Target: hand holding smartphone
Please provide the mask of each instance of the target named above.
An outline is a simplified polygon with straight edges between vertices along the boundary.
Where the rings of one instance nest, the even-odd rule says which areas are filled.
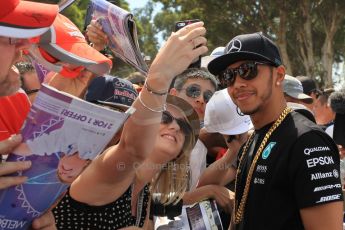
[[[198,19],[188,19],[190,20],[185,20],[176,22],[175,25],[175,32],[186,26],[190,24],[195,23],[201,21]],[[197,60],[193,62],[190,66],[187,67],[189,68],[200,68],[201,66],[201,56],[199,56]],[[195,48],[197,48],[196,46]]]

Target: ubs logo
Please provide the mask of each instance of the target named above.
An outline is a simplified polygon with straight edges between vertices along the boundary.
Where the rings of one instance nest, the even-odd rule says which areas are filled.
[[[241,41],[237,39],[232,39],[234,40],[231,40],[228,46],[228,53],[237,52],[241,51],[242,45]]]

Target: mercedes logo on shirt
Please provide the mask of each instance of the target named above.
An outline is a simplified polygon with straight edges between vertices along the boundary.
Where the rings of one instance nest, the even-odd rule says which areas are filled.
[[[231,40],[228,46],[228,53],[237,52],[239,52],[241,50],[242,46],[242,45],[241,41],[237,39],[232,39],[234,40]]]

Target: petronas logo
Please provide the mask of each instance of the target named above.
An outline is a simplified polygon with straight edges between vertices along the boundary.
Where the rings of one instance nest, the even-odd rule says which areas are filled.
[[[262,159],[264,159],[264,160],[268,158],[271,152],[271,151],[276,144],[276,142],[270,142],[264,150],[262,154]]]

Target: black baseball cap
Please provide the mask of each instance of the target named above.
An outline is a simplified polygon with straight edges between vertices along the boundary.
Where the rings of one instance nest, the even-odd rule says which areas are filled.
[[[282,61],[278,47],[268,38],[261,33],[263,32],[258,32],[256,33],[239,35],[233,38],[226,46],[224,51],[224,55],[218,57],[212,60],[208,65],[208,69],[213,75],[218,75],[228,67],[229,65],[238,61],[247,60],[259,61],[271,63],[275,67],[282,65]]]
[[[85,100],[94,103],[102,104],[110,106],[119,108],[123,110],[127,110],[132,104],[136,98],[137,98],[138,94],[133,85],[130,81],[124,79],[109,75],[104,75],[106,76],[102,76],[94,78],[90,84],[85,95]]]
[[[298,76],[296,77],[302,84],[303,88],[303,92],[308,95],[309,95],[313,92],[320,93],[322,92],[318,90],[315,82],[311,77],[305,76]]]

